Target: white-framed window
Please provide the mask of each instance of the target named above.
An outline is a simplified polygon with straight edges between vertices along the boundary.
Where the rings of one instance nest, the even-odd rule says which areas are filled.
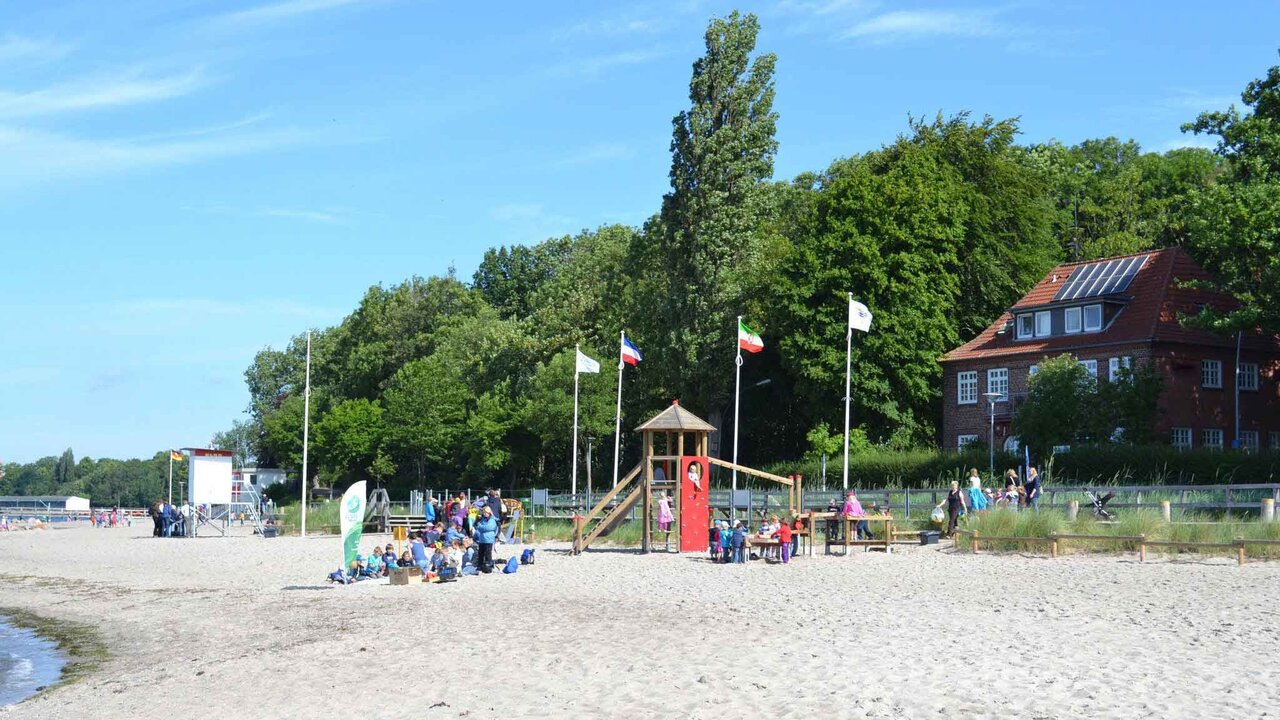
[[[962,434],[957,436],[957,450],[960,451],[964,450],[966,446],[977,441],[979,436],[975,434]]]
[[[1050,336],[1052,331],[1051,314],[1049,311],[1039,311],[1035,313],[1035,337],[1045,337]]]
[[[1085,332],[1097,332],[1102,329],[1103,319],[1102,306],[1096,304],[1083,307],[1083,328]]]
[[[1258,453],[1259,449],[1259,432],[1255,430],[1244,430],[1240,432],[1239,445],[1240,450],[1254,454]]]
[[[977,371],[962,371],[957,374],[957,404],[977,404],[978,391]]]
[[[1057,454],[1067,453],[1071,451],[1072,447],[1071,445],[1056,445],[1052,447],[1052,453]]]
[[[1120,379],[1121,369],[1127,370],[1131,370],[1132,366],[1132,359],[1129,355],[1122,357],[1114,357],[1109,359],[1109,380],[1114,382]]]
[[[1221,429],[1211,428],[1207,428],[1202,431],[1202,447],[1211,450],[1223,450],[1223,445],[1224,431]]]
[[[1272,452],[1280,452],[1280,432],[1274,431],[1269,433],[1269,447]]]
[[[1072,307],[1064,309],[1064,332],[1070,334],[1081,332],[1082,326],[1081,307]]]
[[[1029,339],[1034,337],[1034,317],[1030,314],[1022,314],[1017,316],[1016,321],[1016,335],[1017,339]]]
[[[1095,359],[1090,359],[1088,360],[1081,360],[1080,363],[1086,370],[1091,377],[1096,380],[1098,376],[1098,361]]]
[[[1009,385],[1007,368],[994,368],[987,371],[987,382],[988,392],[997,393],[1007,398]]]
[[[1222,361],[1218,360],[1202,360],[1202,386],[1206,388],[1219,389],[1223,388],[1222,381]]]
[[[1259,380],[1258,367],[1257,363],[1240,363],[1237,370],[1238,376],[1239,389],[1243,391],[1258,391],[1259,387]]]
[[[1185,427],[1172,427],[1171,443],[1174,448],[1181,449],[1192,449],[1192,432],[1191,428]]]

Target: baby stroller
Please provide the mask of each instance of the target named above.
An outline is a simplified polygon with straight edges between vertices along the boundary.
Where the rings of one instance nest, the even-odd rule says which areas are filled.
[[[1106,504],[1115,497],[1115,492],[1109,492],[1104,495],[1099,496],[1096,492],[1086,489],[1085,494],[1089,498],[1093,505],[1093,513],[1098,519],[1105,520],[1109,520],[1114,519],[1115,515],[1106,509]]]

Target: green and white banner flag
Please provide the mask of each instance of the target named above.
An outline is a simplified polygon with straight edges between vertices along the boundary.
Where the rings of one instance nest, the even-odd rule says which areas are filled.
[[[358,546],[361,539],[366,505],[366,481],[359,481],[350,486],[342,496],[340,511],[340,529],[343,539],[345,560],[344,567],[348,567],[356,559]]]

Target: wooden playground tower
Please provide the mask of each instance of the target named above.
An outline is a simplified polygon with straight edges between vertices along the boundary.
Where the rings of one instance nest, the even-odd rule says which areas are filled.
[[[665,490],[671,498],[675,546],[683,551],[704,550],[710,519],[706,499],[710,485],[709,471],[699,486],[693,486],[685,477],[684,466],[689,462],[703,462],[707,469],[714,465],[782,484],[787,487],[789,512],[794,515],[801,502],[802,483],[798,481],[707,456],[710,434],[718,429],[680,406],[678,401],[635,429],[642,435],[642,461],[634,467],[584,515],[575,516],[573,554],[579,554],[598,538],[609,533],[627,519],[636,503],[641,503],[643,528],[641,552],[651,552],[653,545],[654,493]]]

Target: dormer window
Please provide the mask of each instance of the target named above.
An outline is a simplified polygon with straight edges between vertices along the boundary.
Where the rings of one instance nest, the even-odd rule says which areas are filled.
[[[1051,335],[1051,330],[1052,326],[1051,319],[1051,312],[1047,311],[1039,311],[1035,313],[1035,337],[1047,337]]]
[[[1081,332],[1082,326],[1081,307],[1072,307],[1064,309],[1064,332],[1070,334]]]
[[[1097,332],[1102,330],[1103,320],[1102,306],[1098,304],[1085,306],[1083,309],[1083,326],[1085,332]]]
[[[1016,338],[1020,340],[1033,338],[1034,334],[1034,319],[1032,314],[1023,314],[1016,317]]]

